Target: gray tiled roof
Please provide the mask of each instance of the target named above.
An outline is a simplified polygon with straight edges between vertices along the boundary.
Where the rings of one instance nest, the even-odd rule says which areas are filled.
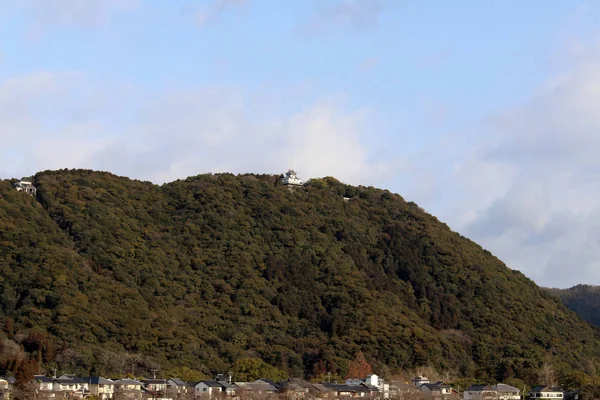
[[[506,384],[500,383],[499,383],[491,387],[498,392],[519,392],[521,391],[517,388]]]
[[[185,386],[186,384],[185,382],[178,378],[172,378],[168,380],[176,384],[174,385],[181,386]]]

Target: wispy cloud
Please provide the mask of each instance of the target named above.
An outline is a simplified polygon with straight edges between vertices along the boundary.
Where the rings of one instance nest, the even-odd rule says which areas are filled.
[[[581,63],[568,72],[549,80],[531,102],[519,108],[513,109],[490,120],[486,135],[482,136],[471,151],[471,156],[457,164],[454,176],[455,184],[466,188],[468,194],[459,210],[448,218],[462,231],[493,251],[510,266],[524,271],[538,282],[545,285],[566,286],[578,283],[600,281],[600,272],[597,261],[600,257],[600,206],[596,200],[600,195],[600,92],[600,57]]]

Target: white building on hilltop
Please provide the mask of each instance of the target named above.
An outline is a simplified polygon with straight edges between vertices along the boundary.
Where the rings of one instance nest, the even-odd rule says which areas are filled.
[[[23,191],[32,196],[35,196],[37,190],[35,186],[33,185],[31,181],[22,180],[15,183],[14,186],[17,191]]]
[[[295,171],[290,169],[284,175],[281,179],[284,185],[295,186],[299,186],[303,185],[303,181],[299,179]]]

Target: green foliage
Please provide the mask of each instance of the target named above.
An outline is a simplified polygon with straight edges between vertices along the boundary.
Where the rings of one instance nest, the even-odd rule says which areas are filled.
[[[540,364],[550,358],[564,369],[579,369],[600,355],[598,333],[520,273],[509,269],[491,254],[398,195],[370,187],[352,187],[331,178],[312,180],[303,188],[290,191],[270,175],[205,174],[160,186],[85,169],[37,173],[34,179],[38,190],[37,200],[13,189],[8,182],[0,182],[0,308],[6,337],[17,338],[30,359],[69,372],[87,373],[94,368],[116,371],[133,369],[136,365],[101,359],[101,354],[140,354],[149,359],[140,368],[169,370],[181,365],[208,374],[223,373],[253,358],[265,361],[256,367],[267,376],[312,376],[327,373],[347,377],[354,355],[361,350],[376,372],[386,368],[394,372],[427,365],[484,380],[520,379],[534,384]],[[0,359],[0,372],[15,371],[16,358]]]
[[[545,290],[561,299],[566,307],[576,312],[584,319],[595,326],[600,327],[600,286],[582,285],[578,285],[568,289],[545,289]]]
[[[254,381],[261,378],[270,379],[274,381],[281,381],[287,379],[286,373],[266,363],[262,360],[257,358],[240,358],[232,366],[231,372],[235,381],[245,382]]]
[[[586,373],[579,371],[572,371],[563,373],[559,377],[559,383],[560,387],[566,390],[572,390],[580,388],[584,386],[592,383],[592,379]]]
[[[176,377],[186,382],[195,382],[203,380],[210,379],[210,376],[200,371],[194,370],[188,367],[184,366],[179,366],[169,371],[167,376]]]
[[[587,385],[582,387],[579,391],[577,399],[580,400],[595,400],[600,399],[600,385]]]

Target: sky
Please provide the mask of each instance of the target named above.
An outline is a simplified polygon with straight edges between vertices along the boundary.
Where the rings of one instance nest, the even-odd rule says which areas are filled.
[[[294,167],[302,178],[333,176],[346,183],[383,187],[415,202],[465,236],[472,239],[541,285],[556,287],[600,283],[600,123],[600,3],[572,0],[205,0],[0,0],[0,178],[22,178],[46,169],[83,168],[102,170],[159,184],[207,172],[260,173],[278,174]]]

